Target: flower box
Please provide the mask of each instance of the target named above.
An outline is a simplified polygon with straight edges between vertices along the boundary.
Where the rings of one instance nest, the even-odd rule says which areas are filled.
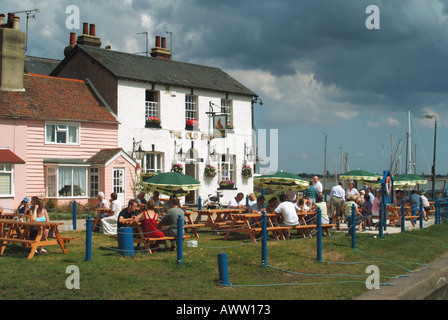
[[[232,181],[228,180],[224,180],[220,182],[219,185],[221,189],[234,189],[234,183]]]
[[[182,164],[174,164],[173,166],[172,164],[171,172],[183,173],[183,168]]]
[[[199,125],[198,121],[194,119],[191,119],[186,121],[186,125],[185,129],[191,131],[199,131]]]
[[[161,128],[161,120],[159,118],[153,117],[147,117],[145,127],[148,128]]]

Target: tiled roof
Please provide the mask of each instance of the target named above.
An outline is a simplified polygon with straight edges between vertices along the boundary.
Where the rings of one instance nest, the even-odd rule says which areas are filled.
[[[51,77],[33,74],[24,74],[24,81],[25,92],[0,92],[0,117],[32,119],[76,121],[91,122],[118,123],[116,119],[106,106],[99,103],[92,91],[84,81]]]
[[[58,70],[63,67],[66,61],[79,51],[84,52],[110,72],[117,78],[138,81],[142,81],[160,85],[175,86],[198,89],[202,89],[220,92],[246,95],[251,96],[256,96],[258,95],[249,89],[220,69],[215,67],[211,67],[157,58],[143,56],[81,45],[77,45],[55,70],[52,74],[57,75]]]
[[[124,149],[120,148],[115,148],[113,149],[103,149],[90,158],[91,159],[86,160],[87,163],[96,164],[102,164],[104,165],[106,163],[116,155]]]
[[[25,63],[24,68],[26,73],[38,74],[45,75],[50,75],[50,74],[58,65],[61,61],[62,60],[59,60],[44,58],[30,56],[26,56],[25,59]]]

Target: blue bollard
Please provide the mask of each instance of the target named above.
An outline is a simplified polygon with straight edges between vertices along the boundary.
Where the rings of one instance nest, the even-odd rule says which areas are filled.
[[[246,197],[246,207],[249,208],[249,198],[247,194]]]
[[[267,266],[267,216],[265,211],[262,216],[262,234],[263,238],[262,243],[262,264],[265,266]]]
[[[423,201],[421,197],[420,200],[420,207],[419,205],[420,215],[419,219],[420,221],[420,229],[424,228],[423,227],[423,214],[424,216]]]
[[[119,228],[117,233],[118,237],[118,246],[120,251],[122,255],[126,257],[130,257],[134,256],[134,252],[133,233],[133,228],[127,227],[123,228]]]
[[[322,229],[321,212],[320,208],[317,208],[317,260],[320,262],[322,262]]]
[[[401,232],[405,232],[405,202],[403,198],[402,202],[401,211]]]
[[[198,210],[202,210],[202,199],[200,195],[198,198]]]
[[[350,225],[351,228],[352,242],[352,249],[356,249],[356,209],[354,203],[352,206],[351,227]]]
[[[177,264],[180,266],[184,265],[183,264],[183,220],[181,215],[178,215],[177,226],[177,233],[178,231],[177,240]]]
[[[73,203],[73,213],[72,218],[73,230],[76,231],[77,229],[77,223],[76,225],[77,219],[77,204],[75,200]]]
[[[435,209],[435,224],[439,224],[439,199],[436,197],[434,205]]]
[[[86,247],[85,260],[87,261],[91,261],[91,257],[92,249],[91,251],[92,241],[92,220],[90,214],[86,220]]]
[[[262,193],[262,195],[265,199],[265,189],[262,189],[261,191]],[[264,201],[262,208],[264,209],[265,207],[265,203]]]
[[[218,254],[218,262],[219,276],[219,280],[221,284],[225,286],[229,286],[228,270],[227,265],[227,257],[226,253],[220,253],[222,254]]]

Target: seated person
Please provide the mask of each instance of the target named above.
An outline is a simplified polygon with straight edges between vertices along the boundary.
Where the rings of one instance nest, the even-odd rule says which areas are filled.
[[[251,205],[249,209],[249,213],[261,213],[262,211],[266,211],[264,207],[265,198],[263,196],[259,196],[254,204]]]
[[[320,193],[316,198],[316,210],[319,209],[320,209],[321,213],[321,224],[329,224],[329,219],[327,211],[327,204],[324,200],[323,196]],[[316,218],[315,221],[317,221]]]
[[[140,213],[135,219],[136,222],[142,222],[143,226],[143,232],[145,238],[162,238],[166,235],[162,231],[158,229],[157,223],[158,219],[158,214],[154,210],[154,200],[149,200],[146,205],[142,205],[140,208]],[[164,244],[166,247],[166,241],[157,241],[154,247],[151,248],[153,252],[157,252],[157,248],[158,248],[160,244]]]
[[[171,200],[171,207],[165,215],[161,218],[160,222],[160,226],[166,226],[168,227],[162,230],[165,236],[173,237],[177,238],[178,234],[178,230],[177,226],[179,214],[184,221],[185,217],[184,209],[180,208],[180,204],[179,199],[175,198]],[[171,240],[171,251],[175,250],[175,242]],[[184,230],[183,233],[184,235]]]
[[[158,191],[154,191],[153,196],[149,199],[154,201],[154,206],[156,207],[160,207],[161,205],[160,197],[160,193]]]
[[[257,202],[257,197],[252,193],[250,193],[248,197],[249,199],[249,209],[250,207],[251,206]]]
[[[24,214],[28,213],[28,212],[30,208],[30,199],[27,197],[25,197],[20,203],[18,207],[17,208],[17,213],[20,214]]]
[[[278,199],[276,197],[272,197],[268,202],[268,205],[266,207],[266,212],[268,213],[272,213],[278,205]]]
[[[136,203],[137,201],[138,206],[148,203],[147,202],[145,198],[146,193],[142,191],[142,192],[138,193],[140,194],[135,198]]]
[[[283,194],[279,196],[280,202],[280,203],[274,211],[274,213],[279,214],[277,215],[281,216],[279,220],[280,224],[286,226],[295,226],[299,224],[298,219],[297,212],[295,208],[293,203],[289,201],[287,201],[287,196]]]
[[[246,207],[242,200],[243,200],[244,196],[244,194],[240,192],[241,193],[238,193],[236,197],[231,199],[229,202],[228,207],[229,209],[233,209],[244,208]]]
[[[128,203],[128,206],[119,213],[118,218],[118,222],[117,227],[119,228],[125,227],[127,226],[123,223],[132,221],[132,218],[136,216],[138,213],[138,207],[137,203],[134,199],[130,199]]]
[[[310,211],[310,207],[305,203],[305,199],[303,198],[299,198],[298,202],[294,204],[296,209],[296,211],[301,212],[308,212]]]
[[[356,225],[359,226],[363,223],[363,217],[359,207],[356,201],[358,196],[352,195],[347,199],[347,201],[345,204],[345,216],[347,217],[351,217],[352,215],[353,206],[355,206],[356,218]]]
[[[111,206],[110,204],[111,211],[111,215],[103,218],[101,220],[101,226],[104,234],[111,235],[116,235],[117,233],[117,227],[118,217],[121,210],[121,205],[118,199],[117,200],[118,196],[115,192],[110,194],[111,200]]]

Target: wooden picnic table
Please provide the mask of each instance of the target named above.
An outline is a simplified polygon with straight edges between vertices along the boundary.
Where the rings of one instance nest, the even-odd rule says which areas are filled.
[[[68,253],[65,243],[74,238],[63,238],[59,232],[58,226],[64,224],[59,222],[37,222],[23,221],[23,222],[11,219],[0,219],[0,255],[2,255],[8,243],[21,243],[24,248],[30,248],[30,252],[27,259],[32,259],[38,247],[42,246],[59,245],[64,253]],[[43,239],[44,230],[53,230],[54,236],[50,238]],[[35,230],[32,227],[36,228],[37,234],[33,240],[31,237],[31,230]]]
[[[0,214],[0,219],[13,219],[17,218],[18,221],[21,217],[24,221],[29,221],[31,217],[31,214],[27,214],[9,213],[4,213]]]
[[[262,230],[261,221],[263,214],[259,213],[236,213],[231,215],[230,214],[231,223],[227,229],[227,232],[223,239],[223,240],[227,240],[231,233],[244,233],[249,235],[253,242],[257,242],[255,236],[259,234]],[[267,231],[272,233],[276,240],[279,240],[280,238],[285,239],[283,232],[289,230],[289,228],[285,226],[278,226],[277,219],[277,215],[273,213],[267,213]]]

